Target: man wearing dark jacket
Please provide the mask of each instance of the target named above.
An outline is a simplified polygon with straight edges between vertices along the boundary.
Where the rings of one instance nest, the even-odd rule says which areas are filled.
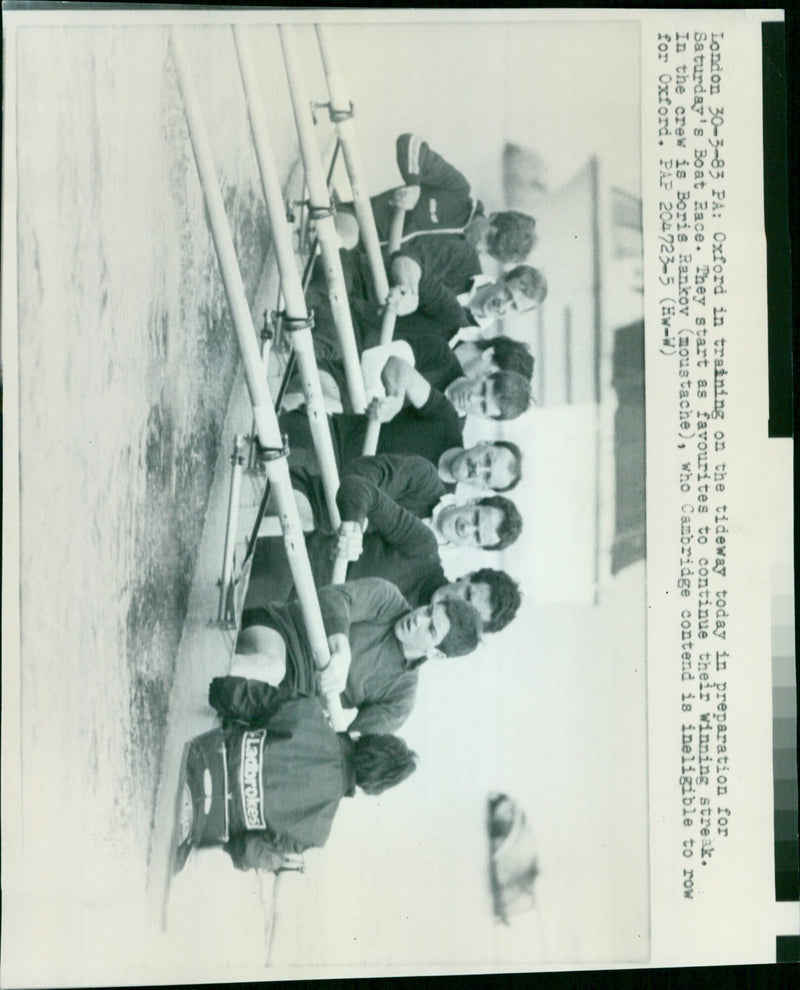
[[[461,581],[448,585],[440,557],[440,547],[447,535],[451,541],[463,540],[463,546],[475,547],[475,537],[468,524],[473,507],[463,513],[465,520],[453,525],[447,510],[432,505],[423,521],[400,505],[370,480],[358,474],[350,474],[342,479],[337,496],[337,504],[342,522],[339,534],[318,530],[306,536],[306,544],[314,581],[319,586],[331,583],[336,556],[341,552],[349,559],[348,580],[376,577],[392,581],[412,607],[430,603],[435,592],[447,584],[451,596],[461,597],[476,608],[485,624],[498,629],[496,611],[500,604],[497,600],[507,589],[497,584],[512,581],[501,571],[488,571],[469,588]],[[287,599],[291,595],[292,577],[287,567],[282,539],[259,541],[252,566],[246,603],[249,608]],[[503,501],[500,506],[477,507],[483,518],[477,527],[477,539],[488,539],[492,545],[501,544],[507,529],[512,536],[518,515],[511,504]]]
[[[421,589],[433,582],[437,587],[446,582],[439,552],[439,543],[432,529],[420,519],[402,507],[377,486],[358,475],[348,475],[341,480],[337,501],[342,521],[342,531],[338,536],[315,531],[305,539],[315,583],[319,586],[330,583],[339,542],[359,545],[357,559],[352,559],[348,569],[348,581],[378,576],[393,583],[413,608],[419,601]]]
[[[177,868],[184,864],[192,847],[223,844],[238,869],[282,870],[287,854],[297,855],[326,843],[341,798],[354,795],[356,786],[375,796],[406,779],[416,769],[416,757],[402,740],[390,735],[366,735],[354,740],[346,733],[336,733],[328,723],[318,697],[291,694],[284,689],[230,675],[212,680],[208,700],[223,720],[223,727],[198,737],[187,746],[178,833]]]
[[[424,377],[409,363],[397,357],[390,357],[380,373],[387,397],[372,399],[367,416],[382,422],[377,453],[417,454],[437,465],[445,452],[461,447],[465,416],[469,414],[496,420],[514,419],[526,410],[531,402],[530,383],[515,372],[497,372],[478,382],[465,381],[448,386],[448,396],[431,387]],[[336,460],[340,470],[352,460],[362,455],[369,418],[360,415],[336,414],[330,417],[330,428]],[[279,415],[280,431],[288,436],[290,450],[289,463],[291,468],[319,472],[307,416],[298,409]]]
[[[459,378],[479,379],[503,371],[511,371],[524,377],[527,382],[531,382],[534,364],[534,358],[526,344],[503,335],[481,340],[461,342],[454,347],[449,345],[442,336],[412,332],[395,335],[395,339],[403,339],[410,345],[415,359],[415,368],[429,383],[432,387],[446,393],[447,388]]]
[[[460,171],[446,161],[416,134],[404,133],[396,141],[397,163],[405,185],[382,193],[371,199],[380,241],[386,246],[395,209],[400,206],[405,212],[400,251],[401,256],[410,256],[423,270],[422,282],[417,278],[420,308],[434,316],[442,301],[453,302],[452,298],[441,297],[441,291],[455,295],[469,290],[473,277],[481,275],[480,251],[503,264],[523,263],[536,242],[534,218],[515,210],[485,215],[482,203],[473,201],[469,183]],[[374,292],[365,253],[358,247],[341,252],[349,298],[374,299]],[[394,256],[390,261],[390,282],[397,285],[405,284],[402,257],[398,272]],[[318,265],[314,275],[318,288],[322,286],[321,269]],[[310,303],[315,306],[321,301],[316,295]]]
[[[447,329],[451,337],[458,328],[476,326],[484,329],[503,316],[531,311],[542,304],[549,290],[542,271],[522,263],[495,279],[482,274],[477,255],[466,242],[454,238],[426,236],[413,241],[392,256],[389,268],[390,281],[405,308],[404,313],[411,309],[412,315],[402,317],[406,321],[422,317],[437,322]],[[409,301],[402,299],[404,293],[408,293]]]
[[[470,185],[462,173],[438,154],[419,135],[406,133],[399,136],[396,143],[396,160],[405,185],[385,192],[371,199],[380,240],[387,242],[395,208],[400,205],[405,211],[401,241],[402,245],[430,236],[458,238],[466,241],[473,249],[483,250],[502,263],[522,262],[535,244],[535,221],[527,215],[513,211],[485,216],[483,204],[472,199]]]
[[[486,441],[469,448],[452,447],[442,453],[437,464],[415,454],[381,454],[354,458],[339,469],[340,482],[347,476],[354,475],[372,483],[395,502],[419,518],[430,518],[444,495],[454,493],[458,483],[499,493],[514,489],[521,476],[521,452],[517,445],[507,441]],[[316,468],[295,467],[291,469],[292,482],[306,531],[332,531],[321,477]]]
[[[534,359],[527,344],[504,335],[485,338],[475,333],[475,339],[451,339],[458,333],[471,338],[473,332],[456,324],[449,327],[414,314],[396,322],[393,340],[402,340],[409,344],[414,358],[414,366],[433,388],[443,392],[449,384],[464,375],[475,378],[501,371],[514,371],[530,382],[532,378]],[[320,336],[315,336],[315,350],[323,391],[328,399],[342,412],[348,400],[345,374],[338,341],[334,335],[326,331]],[[381,307],[371,306],[354,311],[354,323],[358,321],[357,346],[359,353],[379,345],[382,316]],[[304,403],[299,375],[288,390],[287,400],[295,406]],[[357,321],[356,312],[361,314]]]
[[[397,380],[387,388],[394,401],[376,404],[371,413],[383,421],[377,453],[411,453],[424,457],[435,464],[446,450],[462,445],[463,421],[445,395],[434,389],[405,362],[390,359],[386,366],[398,370]],[[339,469],[362,454],[368,423],[367,418],[359,415],[339,414],[330,417],[331,436]],[[307,416],[300,409],[279,415],[280,431],[288,435],[290,449],[289,466],[318,470]]]
[[[414,705],[419,667],[427,658],[464,655],[473,651],[480,641],[481,623],[477,612],[465,602],[452,599],[413,610],[394,585],[375,577],[317,589],[319,602],[331,652],[331,663],[318,675],[298,600],[245,611],[230,674],[282,686],[288,690],[307,694],[316,693],[318,683],[324,694],[340,690],[342,707],[359,709],[348,731],[369,732],[391,732],[405,721]]]

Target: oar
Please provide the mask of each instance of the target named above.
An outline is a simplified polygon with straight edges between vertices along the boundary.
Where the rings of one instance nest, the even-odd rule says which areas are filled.
[[[400,249],[402,238],[406,210],[399,206],[394,209],[391,220],[387,248],[389,256]]]
[[[352,191],[354,206],[378,301],[384,301],[388,294],[389,286],[370,200],[365,187],[363,167],[355,129],[353,105],[349,99],[347,87],[328,37],[326,27],[316,23],[315,28],[325,73],[329,95],[329,115],[337,130]]]
[[[332,208],[318,147],[313,131],[313,122],[292,26],[281,24],[279,30],[301,152],[306,167],[306,180],[309,192],[311,217],[315,224],[321,250],[330,303],[339,341],[351,405],[355,412],[362,413],[366,410],[366,398],[339,251],[339,237],[335,227]]]
[[[388,301],[383,316],[379,341],[380,345],[387,345],[392,341],[397,317],[397,303]],[[401,207],[396,207],[393,212],[390,231],[389,244],[390,252],[399,248],[406,211]],[[381,425],[380,421],[370,419],[367,426],[362,452],[362,456],[371,456],[376,453],[378,444]],[[396,242],[397,247],[392,249],[392,244]]]
[[[297,508],[277,419],[263,371],[257,340],[215,170],[202,114],[193,84],[182,29],[172,28],[171,41],[188,128],[207,209],[207,213],[238,341],[259,441],[272,455],[266,463],[267,475],[277,502],[286,550],[300,604],[308,639],[316,666],[323,669],[330,663],[330,651]],[[349,721],[343,712],[338,694],[330,694],[327,699],[334,728],[345,728]]]
[[[387,303],[383,316],[379,341],[380,345],[387,345],[392,341],[397,315],[396,302],[390,298]],[[371,456],[376,453],[380,434],[381,422],[376,419],[368,419],[362,451],[362,456]],[[347,570],[349,559],[346,554],[338,555],[334,561],[332,580],[334,584],[342,583],[346,580]]]
[[[387,304],[383,316],[380,334],[379,344],[384,346],[392,342],[397,316],[396,303],[391,299]],[[380,421],[376,419],[369,419],[362,449],[362,456],[373,456],[377,451],[381,425]]]
[[[311,329],[301,279],[293,249],[291,228],[286,218],[281,187],[274,158],[272,142],[260,88],[258,84],[252,55],[245,31],[241,26],[234,26],[233,33],[261,180],[266,202],[281,280],[281,287],[285,305],[284,328],[289,329],[293,348],[297,357],[313,443],[320,466],[327,507],[333,527],[339,527],[339,515],[335,499],[339,484],[337,467],[323,392],[316,363]]]

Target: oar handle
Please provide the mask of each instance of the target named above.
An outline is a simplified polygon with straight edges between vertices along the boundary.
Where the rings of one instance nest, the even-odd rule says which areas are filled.
[[[381,424],[379,420],[369,419],[362,449],[362,456],[371,456],[376,455],[379,439]],[[383,317],[380,334],[380,345],[385,345],[391,343],[397,317],[397,311],[393,305],[387,304]]]
[[[399,249],[401,244],[406,210],[399,206],[394,209],[392,216],[388,240],[388,251],[390,255]]]
[[[393,305],[387,304],[383,314],[379,341],[380,345],[386,345],[392,342],[397,316],[397,308]]]
[[[333,729],[337,732],[344,732],[352,719],[352,716],[346,714],[343,709],[339,694],[328,694],[326,697],[326,704]]]
[[[334,561],[333,571],[331,581],[332,584],[340,584],[345,582],[347,577],[347,570],[349,562],[349,558],[345,553],[336,557]]]

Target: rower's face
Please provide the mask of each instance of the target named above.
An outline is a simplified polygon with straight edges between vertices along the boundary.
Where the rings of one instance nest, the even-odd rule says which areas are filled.
[[[497,490],[504,490],[512,484],[516,476],[516,459],[512,451],[505,447],[498,446],[490,442],[483,442],[464,450],[453,460],[452,473],[457,482]]]
[[[395,635],[402,645],[413,653],[425,655],[432,651],[442,642],[449,632],[450,624],[446,609],[441,603],[432,603],[431,605],[414,609],[396,622],[394,628]]]
[[[494,348],[490,347],[482,350],[472,342],[462,342],[457,346],[456,351],[465,376],[475,379],[494,373],[500,370],[494,360]]]
[[[491,591],[487,582],[472,582],[467,576],[456,581],[446,584],[437,590],[432,597],[432,603],[436,604],[447,599],[458,598],[475,608],[484,624],[490,623],[492,617],[491,600]]]
[[[498,531],[502,524],[504,517],[502,509],[492,506],[483,506],[475,504],[467,504],[460,506],[448,506],[441,511],[438,517],[438,528],[443,538],[453,545],[469,548],[492,548],[499,542]]]
[[[496,282],[480,290],[480,295],[476,294],[476,305],[472,309],[479,308],[479,315],[496,319],[511,315],[516,315],[536,309],[540,304],[525,293],[522,281],[515,278],[506,280],[501,278]]]
[[[459,416],[473,415],[482,418],[498,419],[502,413],[495,395],[494,380],[487,377],[478,378],[462,377],[453,382],[447,387],[446,394]]]

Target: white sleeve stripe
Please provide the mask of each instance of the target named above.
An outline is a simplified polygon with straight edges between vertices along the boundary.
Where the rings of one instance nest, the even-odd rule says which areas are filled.
[[[419,155],[422,142],[421,138],[416,135],[412,135],[409,142],[408,149],[408,174],[419,174]]]

